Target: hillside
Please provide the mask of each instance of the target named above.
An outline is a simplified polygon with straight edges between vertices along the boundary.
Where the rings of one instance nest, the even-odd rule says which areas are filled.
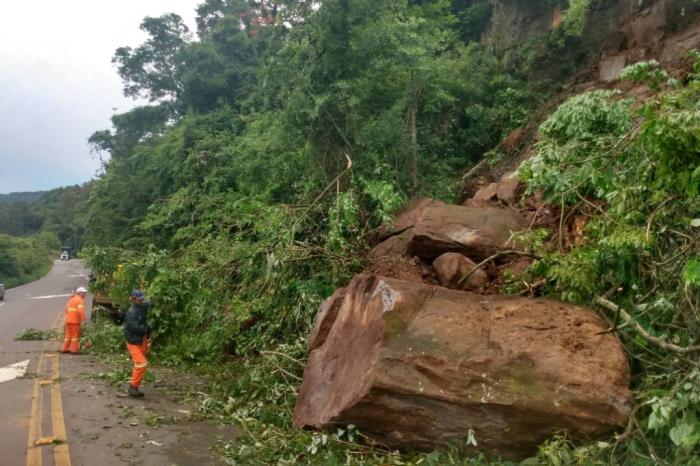
[[[143,20],[148,39],[139,47],[118,49],[114,58],[127,95],[147,98],[152,103],[112,117],[112,127],[90,136],[95,149],[110,153],[104,175],[93,185],[85,219],[85,254],[98,279],[94,286],[124,306],[130,289],[142,285],[155,303],[151,323],[160,362],[202,369],[214,379],[212,396],[201,407],[202,414],[241,425],[247,433],[229,443],[224,456],[238,464],[504,464],[525,458],[525,464],[697,464],[699,457],[697,342],[700,271],[700,108],[700,3],[693,1],[497,1],[377,2],[362,0],[267,2],[209,0],[198,7],[196,38],[176,14]]]
[[[0,194],[0,203],[15,203],[20,202],[27,203],[31,203],[36,201],[44,195],[47,191],[35,191],[31,192],[17,192],[6,194]]]
[[[48,271],[63,245],[72,246],[76,252],[81,248],[85,229],[84,218],[91,186],[87,183],[82,186],[63,187],[48,191],[24,193],[16,193],[0,196],[0,282],[4,282],[8,287],[20,285],[40,278]]]

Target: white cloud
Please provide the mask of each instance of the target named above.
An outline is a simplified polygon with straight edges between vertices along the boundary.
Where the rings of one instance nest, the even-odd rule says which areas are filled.
[[[61,2],[54,0],[0,0],[0,193],[45,189],[87,181],[95,174],[99,163],[90,156],[86,140],[93,131],[109,127],[114,107],[123,112],[135,104],[121,95],[122,85],[111,62],[115,48],[126,45],[136,46],[146,38],[138,26],[145,16],[158,16],[167,12],[176,12],[193,28],[196,7],[202,0],[70,0]]]

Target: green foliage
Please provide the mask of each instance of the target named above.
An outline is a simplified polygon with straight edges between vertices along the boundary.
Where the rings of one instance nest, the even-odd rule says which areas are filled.
[[[700,287],[700,257],[691,257],[687,262],[683,270],[683,279],[686,286],[691,286]]]
[[[17,340],[27,341],[42,340],[46,340],[55,339],[58,335],[56,331],[52,330],[42,330],[31,327],[29,327],[17,333],[14,339]]]
[[[57,234],[62,244],[71,246],[77,251],[81,247],[84,233],[83,214],[87,204],[91,186],[90,182],[83,185],[59,188],[49,191],[34,193],[20,193],[14,196],[10,195],[0,198],[0,233],[15,236],[25,236],[44,231],[49,231]]]
[[[541,190],[547,199],[564,210],[563,215],[585,215],[590,217],[583,233],[585,242],[554,250],[544,243],[538,251],[543,257],[529,271],[533,279],[544,278],[546,294],[582,304],[590,304],[596,296],[607,296],[627,310],[650,335],[682,347],[695,344],[700,327],[700,294],[698,290],[700,237],[696,219],[700,210],[700,110],[698,106],[700,90],[696,77],[684,86],[670,86],[647,102],[628,102],[607,91],[586,94],[569,99],[542,126],[543,139],[536,148],[536,155],[518,171],[531,190]],[[565,442],[547,444],[547,460],[555,464],[594,464],[652,462],[659,457],[672,464],[698,464],[697,446],[700,434],[697,409],[698,375],[693,356],[664,350],[628,327],[617,330],[632,360],[637,408],[629,431],[614,449],[584,451]],[[629,79],[665,79],[666,73],[654,65],[642,64],[626,71]],[[575,461],[573,454],[584,454]]]
[[[607,135],[619,136],[624,134],[630,129],[632,122],[632,115],[629,100],[615,100],[614,98],[619,95],[619,91],[597,90],[572,97],[560,106],[540,127],[542,134],[553,141],[559,143],[570,141],[581,141],[590,140],[598,136]]]
[[[49,270],[54,260],[58,255],[61,244],[58,238],[54,233],[47,231],[26,237],[17,237],[0,234],[0,280],[9,288],[33,281],[45,275]]]
[[[201,411],[243,425],[251,434],[237,439],[223,453],[239,463],[388,464],[479,464],[484,459],[463,460],[466,442],[430,455],[400,455],[351,441],[366,442],[353,428],[326,437],[291,430],[291,414],[303,352],[302,336],[307,334],[320,303],[361,268],[367,234],[387,220],[411,194],[433,195],[450,201],[457,197],[457,175],[523,122],[534,98],[522,78],[476,41],[488,24],[492,5],[487,1],[377,2],[368,0],[288,1],[207,0],[198,7],[198,39],[194,41],[174,14],[143,21],[148,40],[139,47],[118,49],[115,58],[127,95],[147,97],[152,104],[112,117],[112,129],[95,132],[89,140],[95,150],[110,153],[102,176],[95,184],[86,218],[88,247],[83,252],[96,278],[92,289],[106,293],[122,308],[132,287],[144,288],[153,305],[149,315],[154,359],[171,364],[197,366],[221,376],[214,397],[204,403]],[[114,327],[100,323],[86,336],[96,351],[119,351],[121,335]]]
[[[561,26],[566,35],[573,37],[581,37],[585,31],[588,20],[588,14],[593,0],[570,0],[568,9],[565,11]]]
[[[662,395],[652,397],[648,402],[651,408],[646,427],[657,436],[671,441],[674,447],[678,449],[677,458],[685,460],[685,464],[698,464],[700,460],[696,448],[700,442],[700,423],[698,418],[700,414],[698,408],[700,400],[700,371],[694,367],[684,378],[679,381],[673,390]]]
[[[94,324],[83,327],[82,342],[83,350],[90,353],[106,354],[125,353],[125,346],[124,334],[121,327],[114,324],[108,319],[99,315]]]
[[[665,70],[661,68],[659,63],[655,60],[649,60],[651,61],[639,62],[625,67],[620,74],[620,79],[627,80],[637,83],[647,83],[652,90],[658,91],[662,85],[670,80],[670,76]]]

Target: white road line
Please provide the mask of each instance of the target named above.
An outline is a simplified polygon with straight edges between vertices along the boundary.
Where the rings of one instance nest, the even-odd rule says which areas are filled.
[[[0,383],[9,381],[24,376],[25,373],[29,364],[30,359],[20,362],[1,368],[0,369]]]
[[[40,299],[45,299],[62,298],[72,296],[72,294],[68,293],[70,294],[50,295],[34,297],[30,297],[30,299],[35,299],[33,300]]]

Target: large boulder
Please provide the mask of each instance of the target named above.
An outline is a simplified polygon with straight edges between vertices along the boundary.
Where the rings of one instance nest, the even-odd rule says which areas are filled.
[[[463,442],[471,432],[480,451],[515,459],[530,455],[539,443],[561,429],[578,439],[589,439],[608,434],[627,421],[631,402],[628,361],[618,340],[607,331],[607,325],[595,313],[580,307],[548,300],[487,296],[397,280],[363,273],[323,304],[309,342],[310,353],[294,414],[295,426],[329,430],[355,423],[363,433],[390,448],[430,450],[451,440]]]
[[[512,209],[490,206],[468,206],[450,205],[430,199],[421,198],[410,201],[398,214],[385,233],[391,237],[376,247],[371,256],[381,255],[385,253],[397,253],[417,256],[430,261],[447,252],[458,252],[475,260],[484,259],[498,251],[509,247],[512,233],[527,229],[527,223],[520,213]]]

